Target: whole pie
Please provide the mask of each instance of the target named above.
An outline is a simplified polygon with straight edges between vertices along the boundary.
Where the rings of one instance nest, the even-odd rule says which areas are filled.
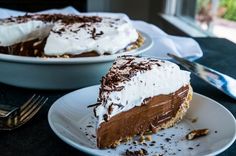
[[[109,55],[128,51],[139,47],[143,44],[144,40],[140,34],[126,18],[117,18],[94,16],[83,14],[83,16],[77,15],[49,14],[27,14],[23,16],[13,17],[0,20],[0,53],[15,55],[25,56],[48,57],[77,57],[90,56]]]

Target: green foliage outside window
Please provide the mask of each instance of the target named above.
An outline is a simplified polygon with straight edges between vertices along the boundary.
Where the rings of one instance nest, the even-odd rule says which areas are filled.
[[[236,0],[220,0],[220,7],[224,7],[226,8],[226,12],[225,13],[222,17],[226,19],[236,21]]]
[[[236,0],[219,0],[219,4],[218,11],[217,15],[221,17],[222,18],[234,21],[236,21]],[[209,9],[209,4],[211,4],[211,0],[197,0],[197,6],[196,11],[197,15],[202,9],[208,10],[206,9]]]

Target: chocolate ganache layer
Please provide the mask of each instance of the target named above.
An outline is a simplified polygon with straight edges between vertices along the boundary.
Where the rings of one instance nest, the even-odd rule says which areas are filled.
[[[192,91],[189,85],[188,86],[182,87],[175,92],[167,95],[161,95],[155,96],[151,98],[147,98],[141,105],[141,106],[133,108],[128,111],[120,113],[111,118],[108,122],[104,122],[100,124],[99,128],[97,130],[97,146],[100,148],[108,148],[117,146],[120,142],[135,135],[142,134],[148,131],[152,131],[153,133],[157,132],[160,128],[167,128],[171,126],[180,120],[185,113],[188,106],[188,103],[191,98]],[[180,112],[177,114],[178,110]]]

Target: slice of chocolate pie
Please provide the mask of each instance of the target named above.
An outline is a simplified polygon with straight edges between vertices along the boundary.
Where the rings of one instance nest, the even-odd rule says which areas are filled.
[[[125,56],[117,59],[105,77],[102,78],[102,83],[100,87],[98,102],[99,103],[94,110],[95,115],[98,119],[97,132],[97,146],[100,148],[109,148],[117,146],[122,141],[139,134],[142,134],[148,131],[156,132],[161,129],[167,128],[174,125],[176,123],[181,120],[189,107],[189,102],[192,96],[192,89],[190,85],[190,73],[182,70],[175,64],[168,61],[163,61],[151,58],[142,58],[129,56]]]

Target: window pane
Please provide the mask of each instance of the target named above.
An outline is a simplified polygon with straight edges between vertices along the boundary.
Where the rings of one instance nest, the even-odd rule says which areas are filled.
[[[196,4],[196,0],[179,0],[181,1],[177,1],[180,3],[176,5],[182,5],[180,6],[176,6],[179,7],[178,12],[177,14],[182,16],[194,18],[195,16],[195,10]]]
[[[224,37],[236,43],[236,0],[197,0],[196,11],[196,18],[197,23],[200,27],[202,29],[207,32],[219,37]]]
[[[212,36],[223,37],[228,39],[236,43],[236,0],[178,0],[178,3],[176,3],[176,17],[180,18],[181,19],[189,25],[190,25],[194,28],[201,30],[207,35]]]

